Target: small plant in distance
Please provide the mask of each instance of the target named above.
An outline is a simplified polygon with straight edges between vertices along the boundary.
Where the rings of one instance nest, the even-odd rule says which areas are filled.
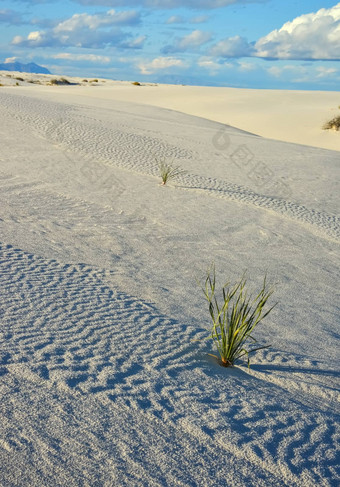
[[[323,129],[326,130],[334,130],[339,131],[340,129],[340,116],[336,116],[338,117],[335,117],[331,120],[324,124]]]
[[[170,179],[174,179],[178,176],[186,173],[186,171],[181,169],[179,166],[172,166],[172,165],[168,163],[167,163],[164,159],[159,162],[158,163],[159,170],[162,181],[161,185],[166,185],[166,184]]]
[[[57,79],[54,78],[50,80],[49,84],[52,85],[71,85],[71,82],[65,78],[61,77],[63,78]]]
[[[231,286],[228,281],[222,288],[222,302],[219,303],[216,296],[216,282],[215,265],[208,272],[202,289],[209,304],[209,310],[213,324],[211,332],[209,336],[214,342],[217,348],[220,358],[222,367],[232,367],[237,360],[246,354],[248,362],[248,369],[250,365],[249,358],[249,354],[261,349],[268,348],[270,345],[257,347],[248,348],[249,341],[255,345],[256,341],[252,334],[254,328],[268,315],[275,305],[264,312],[268,300],[273,293],[273,289],[267,289],[266,276],[264,279],[262,287],[259,293],[253,298],[247,295],[245,273],[242,277],[235,285]]]
[[[140,86],[141,86],[141,83],[137,81],[135,81],[131,83],[133,84],[131,85]]]

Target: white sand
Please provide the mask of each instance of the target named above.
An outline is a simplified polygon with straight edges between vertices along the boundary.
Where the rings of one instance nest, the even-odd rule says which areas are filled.
[[[162,85],[148,83],[141,86],[135,86],[130,82],[106,80],[99,79],[97,83],[91,83],[90,77],[85,84],[82,78],[65,78],[82,86],[66,86],[58,87],[59,92],[72,96],[73,103],[82,103],[82,98],[86,95],[86,104],[92,103],[105,107],[114,106],[115,101],[125,101],[170,109],[229,125],[271,139],[340,151],[340,131],[323,130],[324,124],[336,116],[340,116],[340,92],[269,90]],[[52,79],[59,79],[59,76],[18,73],[10,73],[14,78],[9,79],[4,71],[0,72],[0,83],[15,85],[16,81],[22,86],[32,87],[27,81],[38,80],[45,84]],[[41,92],[55,90],[56,86],[48,88],[41,86]],[[17,81],[15,77],[22,77],[26,82]]]
[[[203,118],[151,106],[147,97],[132,104],[104,84],[100,86],[62,87],[29,86],[0,87],[1,135],[0,172],[0,324],[0,486],[212,486],[286,486],[292,487],[337,486],[340,479],[337,458],[339,438],[339,312],[337,304],[339,245],[339,152],[268,140]],[[270,280],[276,282],[276,307],[254,334],[260,343],[272,346],[253,355],[250,372],[241,360],[233,370],[220,367],[208,354],[216,352],[209,341],[192,341],[206,336],[210,326],[208,308],[195,281],[214,259],[220,281],[234,280],[247,268],[251,288],[259,285],[266,269]],[[188,173],[167,187],[160,187],[155,157],[173,158]],[[157,90],[161,87],[136,87],[125,84],[123,90]]]

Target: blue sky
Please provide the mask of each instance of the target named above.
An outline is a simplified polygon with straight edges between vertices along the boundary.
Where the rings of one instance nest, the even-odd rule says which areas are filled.
[[[113,79],[256,88],[266,88],[340,90],[340,4],[335,0],[108,0],[11,0],[0,0],[0,62],[16,59],[23,62],[35,62],[47,67],[52,73],[72,76],[109,78]]]

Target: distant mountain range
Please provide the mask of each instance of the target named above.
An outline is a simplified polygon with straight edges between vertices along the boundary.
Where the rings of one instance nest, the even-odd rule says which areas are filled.
[[[25,64],[20,62],[14,61],[16,62],[0,63],[0,70],[10,71],[14,71],[32,73],[47,74],[51,74],[50,72],[47,68],[40,66],[35,63],[31,63]]]

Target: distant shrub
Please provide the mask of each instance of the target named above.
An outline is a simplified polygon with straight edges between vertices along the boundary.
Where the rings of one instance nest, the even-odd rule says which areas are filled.
[[[168,163],[163,159],[164,160],[162,160],[158,162],[158,166],[160,174],[162,181],[162,185],[165,185],[170,179],[174,179],[178,176],[186,173],[186,171],[181,169],[179,166],[172,166],[172,165]]]
[[[63,78],[60,78],[59,83],[62,84],[70,85],[71,84],[70,81],[69,81],[65,78],[61,77]]]
[[[220,357],[222,366],[227,367],[233,366],[236,360],[246,355],[248,360],[248,368],[249,366],[249,354],[254,352],[259,349],[268,348],[268,346],[262,346],[249,349],[245,348],[247,342],[256,343],[255,339],[252,335],[254,328],[268,315],[275,305],[264,312],[267,301],[273,293],[273,289],[267,289],[266,276],[261,289],[255,298],[248,296],[245,287],[247,282],[243,275],[241,279],[233,286],[228,282],[222,287],[222,300],[220,304],[216,297],[216,284],[215,267],[213,266],[208,272],[202,289],[209,304],[209,311],[213,325],[209,337],[214,341]]]
[[[5,86],[1,83],[0,82],[0,87],[3,86]]]
[[[98,83],[98,79],[95,79],[91,80],[91,82],[93,82]]]
[[[22,81],[23,83],[24,79],[21,77],[16,77],[13,79],[19,80],[17,81]]]
[[[331,120],[324,124],[323,129],[326,130],[334,130],[339,131],[340,129],[340,116],[336,116],[338,117],[335,117]]]
[[[141,83],[137,81],[133,82],[132,81],[132,85],[139,86],[141,86]]]
[[[57,79],[51,79],[50,82],[51,85],[71,85],[70,81],[69,81],[65,78],[61,77],[63,78]]]
[[[84,79],[81,81],[87,83],[89,81],[86,79]]]
[[[21,85],[17,82],[16,81],[16,86],[20,86]]]

